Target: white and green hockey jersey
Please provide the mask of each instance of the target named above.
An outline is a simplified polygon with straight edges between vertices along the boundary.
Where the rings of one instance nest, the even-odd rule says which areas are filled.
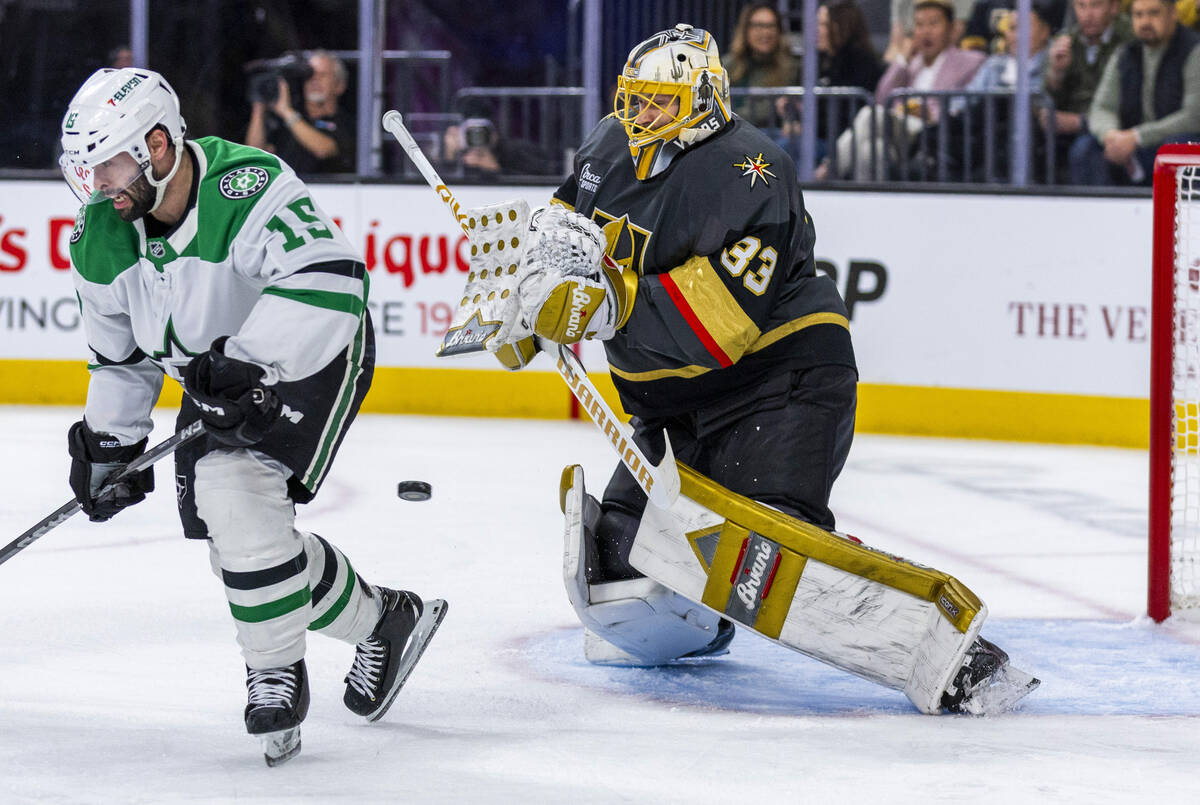
[[[164,374],[180,382],[183,367],[196,355],[208,350],[216,338],[229,334],[224,353],[264,368],[266,384],[303,379],[321,369],[356,336],[365,308],[369,283],[361,257],[289,167],[267,152],[211,137],[186,142],[196,161],[200,178],[194,203],[166,237],[148,237],[142,220],[125,223],[107,201],[82,208],[70,239],[73,274],[92,360],[85,416],[91,429],[114,434],[124,443],[136,442],[151,431],[150,411],[159,394]]]

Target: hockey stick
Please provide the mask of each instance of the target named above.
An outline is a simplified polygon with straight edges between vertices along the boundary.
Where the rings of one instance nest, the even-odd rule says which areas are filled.
[[[665,430],[663,436],[665,449],[664,456],[657,466],[652,463],[634,441],[629,428],[615,415],[588,376],[580,360],[568,346],[558,344],[556,367],[583,409],[609,441],[625,466],[656,507],[669,509],[679,495],[681,482],[669,438]]]
[[[205,429],[202,421],[197,420],[136,458],[127,465],[101,488],[96,496],[98,499],[113,490],[120,481],[137,473],[166,456],[171,454],[184,444],[204,433]],[[77,500],[70,500],[0,550],[0,565],[16,554],[81,510],[82,506]]]
[[[556,368],[584,410],[610,442],[626,467],[654,505],[668,509],[679,495],[680,480],[669,438],[664,430],[665,457],[656,465],[650,461],[633,439],[627,426],[619,420],[591,381],[578,357],[567,347],[558,344]],[[459,203],[438,174],[404,124],[401,114],[394,109],[383,114],[382,125],[401,145],[427,182],[443,202],[470,241],[473,231],[464,223],[465,215],[460,212]]]

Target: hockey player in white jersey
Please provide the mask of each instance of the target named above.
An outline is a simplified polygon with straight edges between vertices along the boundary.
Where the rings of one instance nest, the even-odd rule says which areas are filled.
[[[70,483],[85,512],[95,521],[105,521],[155,488],[150,468],[102,499],[95,498],[106,477],[144,451],[164,375],[185,385],[178,426],[202,420],[208,432],[175,453],[175,485],[185,537],[209,540],[212,570],[222,579],[247,669],[246,730],[262,737],[268,764],[275,765],[299,752],[299,727],[310,702],[304,658],[306,630],[357,645],[343,700],[351,711],[372,721],[385,713],[446,612],[446,602],[369,584],[330,541],[296,528],[294,506],[314,497],[372,381],[375,339],[366,305],[369,281],[360,256],[287,165],[266,152],[211,137],[187,140],[176,94],[160,74],[144,69],[103,70],[92,75],[75,94],[63,119],[61,168],[82,204],[70,239],[73,274],[92,358],[85,414],[69,431]]]

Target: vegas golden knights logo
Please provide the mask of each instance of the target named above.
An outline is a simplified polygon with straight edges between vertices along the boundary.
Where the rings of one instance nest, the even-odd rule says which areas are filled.
[[[636,271],[639,276],[643,274],[643,263],[646,247],[652,233],[631,223],[626,214],[618,218],[596,208],[592,214],[592,219],[602,228],[607,244],[606,253],[616,263],[626,269]]]

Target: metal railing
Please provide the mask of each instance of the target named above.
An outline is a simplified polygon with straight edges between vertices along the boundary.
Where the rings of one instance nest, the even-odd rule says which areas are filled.
[[[381,151],[383,137],[378,123],[385,105],[404,110],[412,110],[415,86],[423,85],[417,74],[417,67],[428,66],[436,72],[434,104],[441,109],[449,108],[451,85],[451,52],[446,50],[377,50],[378,62],[368,65],[358,65],[362,50],[336,50],[332,52],[345,62],[355,65],[360,84],[358,102],[356,145],[358,150],[356,169],[360,175],[378,174],[383,166]],[[384,90],[385,85],[391,89],[390,93]],[[385,75],[385,69],[389,69],[391,74]]]
[[[455,96],[455,109],[464,117],[472,116],[487,117],[502,137],[536,144],[550,156],[553,164],[547,166],[546,173],[561,173],[569,168],[574,151],[587,131],[584,126],[583,108],[587,90],[582,87],[469,87],[458,91]],[[481,107],[488,109],[486,114],[479,114]]]
[[[1017,107],[1013,90],[974,91],[957,90],[921,91],[907,89],[890,92],[884,107],[890,110],[898,103],[923,124],[914,134],[905,126],[883,126],[884,176],[904,181],[927,181],[977,183],[1016,183],[1014,176],[1018,168],[1012,158],[1016,151],[1012,144]],[[1036,118],[1038,109],[1046,109],[1049,128],[1045,130],[1035,122],[1030,129],[1044,150],[1041,184],[1056,184],[1056,156],[1053,100],[1039,92],[1030,96],[1030,115]],[[1029,163],[1036,161],[1036,148],[1029,148]],[[935,99],[939,102],[936,117],[931,102]]]
[[[977,91],[955,90],[898,90],[891,92],[880,109],[892,110],[898,104],[909,110],[908,116],[923,123],[914,133],[881,112],[867,116],[869,147],[858,148],[861,132],[852,123],[862,108],[875,105],[873,94],[859,87],[816,87],[814,91],[829,177],[865,175],[887,181],[949,182],[983,184],[1013,184],[1012,143],[1015,92],[1008,90]],[[1040,162],[1042,171],[1030,170],[1028,175],[1039,184],[1055,184],[1058,166],[1055,141],[1053,100],[1041,93],[1030,96],[1030,114],[1035,118],[1030,163]],[[798,109],[805,92],[803,86],[731,88],[734,105],[739,98],[789,98],[791,108]],[[848,133],[851,141],[849,164],[840,164],[836,140],[841,133]],[[1048,129],[1043,129],[1036,119],[1040,109],[1045,109]],[[857,170],[860,152],[868,159],[867,171]],[[795,149],[777,137],[796,159]],[[783,125],[787,117],[780,117],[777,122]]]
[[[852,124],[859,110],[874,103],[874,94],[860,87],[814,87],[818,122],[823,125],[831,176],[839,175],[840,166],[837,150],[833,145],[837,137],[844,129],[849,128],[852,144],[849,168],[852,176],[857,166],[857,135]],[[739,98],[790,98],[792,108],[798,113],[806,89],[801,86],[783,86],[779,87],[755,87],[731,88],[731,99],[735,107]],[[876,122],[872,115],[869,128],[870,143],[869,148],[872,174],[879,158],[876,145],[878,141]],[[798,146],[787,149],[799,165]],[[787,122],[786,117],[780,119],[780,123]]]

